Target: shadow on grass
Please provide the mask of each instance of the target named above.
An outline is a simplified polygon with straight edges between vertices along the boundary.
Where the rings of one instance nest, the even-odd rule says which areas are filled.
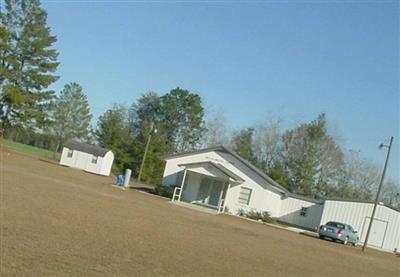
[[[42,162],[48,163],[54,165],[59,165],[59,162],[56,160],[48,159],[44,158],[40,158],[38,159]]]
[[[148,193],[155,194],[156,194],[153,188],[141,186],[131,186],[130,189],[132,190],[136,190]]]
[[[310,237],[314,238],[318,238],[319,240],[319,235],[316,233],[311,232],[307,231],[302,231],[304,232],[300,232],[299,234]]]

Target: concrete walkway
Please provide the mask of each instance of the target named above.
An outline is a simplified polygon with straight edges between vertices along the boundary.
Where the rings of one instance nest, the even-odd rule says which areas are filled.
[[[170,201],[169,203],[173,204],[187,208],[195,210],[206,213],[213,214],[218,214],[217,210],[216,210],[206,207],[194,204],[178,201]]]

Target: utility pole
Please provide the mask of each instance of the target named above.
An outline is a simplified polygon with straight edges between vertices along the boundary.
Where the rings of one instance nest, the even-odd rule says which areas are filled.
[[[386,171],[390,154],[391,149],[393,141],[393,135],[390,140],[390,141],[389,145],[380,144],[379,148],[381,149],[384,147],[388,148],[387,154],[381,178],[376,197],[372,213],[367,232],[362,249],[363,253],[364,252],[367,245],[370,233],[374,218],[381,190],[383,184]]]
[[[142,183],[141,182],[141,177],[147,154],[149,146],[151,139],[152,134],[154,126],[154,124],[155,123],[151,122],[149,135],[147,141],[144,154],[143,157],[138,177],[138,184]],[[154,128],[154,132],[157,132],[156,128],[155,130]]]

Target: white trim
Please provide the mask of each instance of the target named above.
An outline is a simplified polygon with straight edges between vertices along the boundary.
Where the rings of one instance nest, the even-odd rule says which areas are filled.
[[[180,203],[181,199],[182,194],[185,181],[187,173],[187,172],[186,168],[184,171],[184,175],[183,176],[181,185],[180,190],[180,191],[179,195],[178,200]]]
[[[226,204],[230,190],[231,186],[231,184],[229,181],[228,186],[228,187],[225,195],[223,207],[223,212],[222,210],[223,214],[225,212]]]

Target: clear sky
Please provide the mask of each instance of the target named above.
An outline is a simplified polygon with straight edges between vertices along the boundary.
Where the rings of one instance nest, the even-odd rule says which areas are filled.
[[[288,127],[314,119],[321,112],[326,112],[331,128],[340,130],[342,147],[359,151],[365,157],[383,166],[386,152],[377,148],[381,142],[388,143],[390,135],[395,136],[395,142],[388,170],[389,177],[400,180],[399,41],[399,2],[346,2],[336,1],[328,3],[319,1],[279,3],[275,1],[239,2],[227,1],[209,2],[188,1],[161,2],[115,1],[43,1],[43,6],[48,12],[48,24],[58,39],[56,46],[60,53],[59,59],[61,63],[58,73],[62,78],[52,87],[58,92],[65,83],[73,81],[80,83],[88,96],[93,114],[96,118],[114,103],[130,104],[144,93],[150,90],[163,94],[178,86],[200,94],[204,102],[207,113],[223,111],[231,129],[243,128],[271,117],[283,117]]]

